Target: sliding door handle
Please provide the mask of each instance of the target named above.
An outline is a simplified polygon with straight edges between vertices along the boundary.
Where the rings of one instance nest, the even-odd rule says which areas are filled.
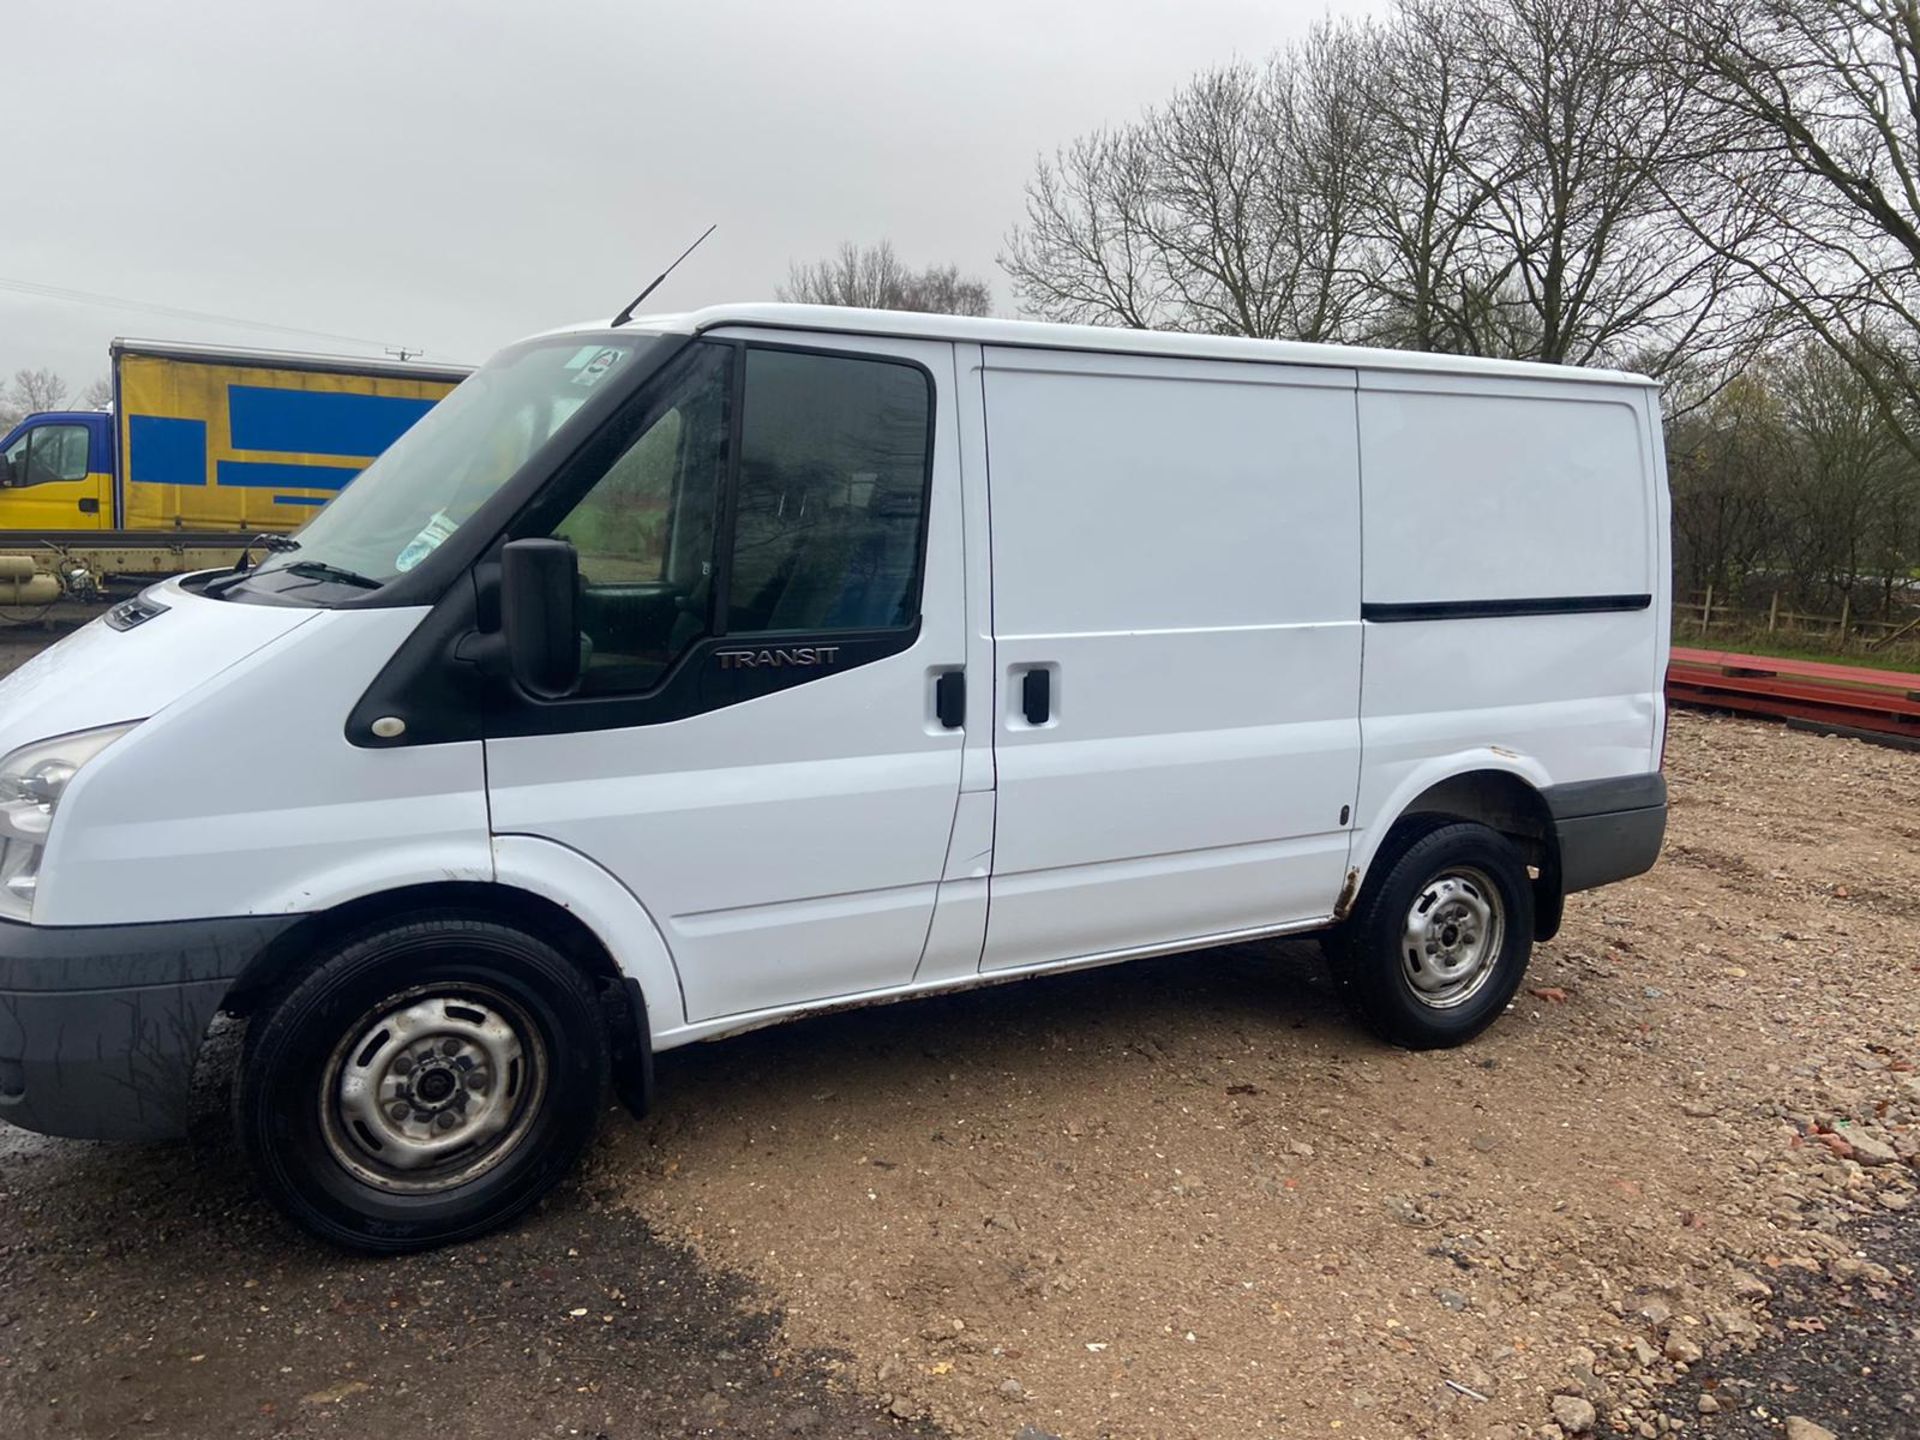
[[[958,729],[964,726],[966,707],[965,671],[956,670],[943,673],[935,680],[935,714],[940,724],[946,729]]]
[[[1022,678],[1021,694],[1023,715],[1028,725],[1041,726],[1049,722],[1051,711],[1051,671],[1045,668],[1036,668],[1026,672]]]

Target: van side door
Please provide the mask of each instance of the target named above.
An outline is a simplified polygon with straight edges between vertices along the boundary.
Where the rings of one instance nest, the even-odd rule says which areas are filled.
[[[1354,372],[1339,369],[988,348],[985,375],[998,710],[995,743],[998,801],[984,969],[1005,969],[1270,931],[1330,916],[1342,885],[1360,761],[1358,710],[1361,662],[1359,485]]]
[[[580,558],[584,676],[578,696],[544,705],[519,695],[490,719],[486,748],[493,831],[550,838],[581,853],[614,874],[652,915],[676,963],[690,1023],[908,984],[926,943],[960,790],[963,732],[937,714],[938,678],[966,665],[958,455],[951,346],[938,342],[821,338],[799,345],[704,339],[688,346],[589,450],[611,457],[562,482],[531,530],[570,539]]]

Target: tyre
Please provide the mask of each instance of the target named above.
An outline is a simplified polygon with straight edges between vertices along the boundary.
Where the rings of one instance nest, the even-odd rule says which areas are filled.
[[[330,1243],[380,1254],[421,1249],[478,1236],[527,1210],[571,1169],[590,1140],[606,1100],[610,1066],[608,1037],[593,982],[548,943],[505,924],[443,911],[365,931],[330,950],[249,1026],[235,1093],[235,1129],[267,1195],[295,1222]]]
[[[1504,835],[1476,823],[1452,822],[1427,826],[1399,836],[1392,851],[1376,860],[1373,874],[1332,950],[1334,975],[1349,1009],[1361,1023],[1385,1041],[1413,1050],[1459,1045],[1479,1034],[1503,1012],[1522,982],[1530,955],[1533,930],[1532,887],[1523,856]]]

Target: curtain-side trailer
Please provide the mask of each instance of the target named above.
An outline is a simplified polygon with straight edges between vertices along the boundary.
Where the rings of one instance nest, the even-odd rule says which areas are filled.
[[[467,375],[465,368],[116,339],[111,348],[113,410],[47,412],[28,416],[0,441],[0,605],[97,598],[108,588],[232,562],[239,547],[255,536],[297,529]]]

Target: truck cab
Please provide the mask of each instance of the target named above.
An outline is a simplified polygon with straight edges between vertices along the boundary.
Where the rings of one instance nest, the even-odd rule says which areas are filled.
[[[63,533],[105,530],[113,527],[113,416],[104,412],[52,411],[26,416],[0,443],[0,530]]]

